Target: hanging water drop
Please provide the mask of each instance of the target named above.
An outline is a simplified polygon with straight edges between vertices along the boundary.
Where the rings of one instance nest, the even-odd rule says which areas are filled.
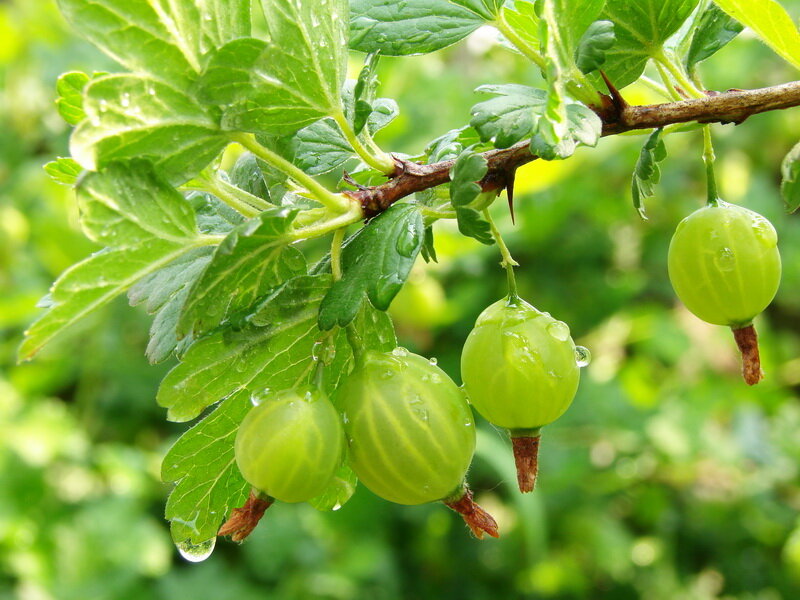
[[[188,539],[175,544],[181,556],[189,562],[201,562],[207,559],[212,553],[215,547],[216,541],[216,536],[198,544],[192,544]]]
[[[575,351],[576,365],[580,368],[586,367],[591,361],[591,354],[589,350],[585,347],[581,346],[575,346]]]

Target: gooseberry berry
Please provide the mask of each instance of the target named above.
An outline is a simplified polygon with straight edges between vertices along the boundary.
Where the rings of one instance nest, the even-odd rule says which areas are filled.
[[[496,536],[496,523],[471,501],[471,494],[463,482],[475,448],[475,429],[471,411],[462,392],[445,372],[429,360],[400,348],[390,352],[366,351],[337,390],[335,402],[342,415],[352,468],[367,488],[380,497],[399,504],[414,505],[440,500],[461,513],[478,538],[484,533]]]
[[[697,210],[680,222],[671,240],[668,256],[668,268],[670,280],[677,295],[687,308],[699,318],[710,323],[731,327],[743,355],[743,374],[748,384],[756,384],[762,378],[756,333],[751,321],[770,304],[777,291],[781,275],[781,260],[777,245],[777,234],[771,223],[760,214],[739,206],[719,201],[716,205],[709,205]]]
[[[521,299],[509,297],[487,307],[478,318],[464,345],[461,358],[462,377],[469,400],[478,412],[492,424],[508,429],[513,443],[520,491],[527,492],[534,489],[538,469],[538,447],[541,428],[557,419],[567,410],[575,395],[579,380],[579,368],[576,358],[576,350],[567,325],[538,310]]]
[[[306,501],[322,493],[333,478],[342,461],[344,446],[344,440],[340,417],[325,393],[319,389],[310,386],[269,394],[247,414],[239,427],[235,442],[235,460],[244,478],[253,486],[271,498],[290,503]]]

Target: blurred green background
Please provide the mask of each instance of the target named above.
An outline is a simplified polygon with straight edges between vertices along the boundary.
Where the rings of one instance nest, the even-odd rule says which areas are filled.
[[[671,135],[657,196],[648,202],[649,221],[641,222],[630,204],[630,177],[643,137],[608,138],[564,163],[534,163],[519,171],[516,227],[501,199],[494,211],[520,267],[520,291],[536,306],[569,323],[577,342],[589,347],[594,355],[571,411],[544,432],[539,490],[524,497],[516,492],[510,448],[503,435],[483,422],[470,479],[479,502],[497,517],[503,538],[479,542],[469,537],[459,518],[442,506],[398,507],[379,500],[362,488],[338,513],[321,514],[306,506],[276,505],[245,545],[220,542],[212,557],[200,564],[187,563],[174,551],[162,513],[168,486],[158,480],[160,457],[185,427],[167,423],[153,396],[168,365],[149,367],[143,356],[149,319],[121,299],[49,348],[33,363],[15,365],[15,351],[25,327],[37,314],[35,303],[62,270],[95,249],[78,230],[72,192],[47,180],[41,165],[67,150],[68,131],[53,106],[55,78],[65,69],[114,70],[106,58],[70,33],[50,0],[14,0],[0,3],[0,476],[0,598],[43,599],[397,599],[401,598],[800,599],[800,250],[800,220],[784,214],[778,193],[780,159],[800,137],[800,109],[754,117],[740,126],[714,127],[723,197],[763,213],[775,223],[780,235],[785,274],[777,300],[758,321],[767,379],[751,390],[738,377],[738,357],[728,330],[703,324],[676,304],[666,276],[666,248],[676,223],[705,199],[699,133]],[[480,31],[465,43],[433,56],[382,61],[382,94],[399,100],[402,116],[378,137],[387,150],[418,153],[429,139],[465,123],[480,83],[537,82],[535,71]],[[403,345],[433,357],[457,379],[459,350],[479,311],[505,293],[497,252],[442,226],[437,229],[438,265],[419,265],[392,310]],[[796,79],[798,74],[745,33],[703,69],[708,88],[755,87]],[[632,103],[655,100],[634,86],[625,92]],[[794,17],[800,16],[800,2],[783,1]]]

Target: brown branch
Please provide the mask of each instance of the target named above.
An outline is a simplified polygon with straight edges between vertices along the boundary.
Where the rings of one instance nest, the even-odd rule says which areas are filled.
[[[800,105],[800,80],[780,85],[752,90],[731,90],[721,93],[711,92],[704,98],[650,105],[633,106],[613,101],[609,96],[602,107],[592,107],[603,121],[603,137],[638,129],[651,129],[679,123],[697,122],[702,123],[741,123],[751,115]],[[367,217],[381,212],[398,200],[413,193],[437,186],[449,181],[449,173],[455,161],[451,160],[422,165],[395,158],[397,170],[393,178],[381,185],[349,192],[351,196],[359,200]],[[482,154],[488,161],[489,172],[481,182],[484,190],[500,189],[513,179],[513,173],[519,167],[536,159],[529,151],[529,142],[525,141],[506,149],[488,151]]]

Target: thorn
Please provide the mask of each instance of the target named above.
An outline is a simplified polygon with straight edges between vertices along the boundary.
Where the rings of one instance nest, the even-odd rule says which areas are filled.
[[[599,70],[600,73],[610,93],[617,122],[624,122],[624,114],[629,105],[625,99],[622,96],[620,92],[611,82],[603,70]]]
[[[515,216],[513,200],[514,192],[514,188],[516,172],[516,167],[506,172],[506,190],[508,202],[512,224],[515,225]]]
[[[349,173],[349,172],[344,169],[342,179],[347,183],[362,191],[368,189],[368,187],[361,184],[355,181]]]

